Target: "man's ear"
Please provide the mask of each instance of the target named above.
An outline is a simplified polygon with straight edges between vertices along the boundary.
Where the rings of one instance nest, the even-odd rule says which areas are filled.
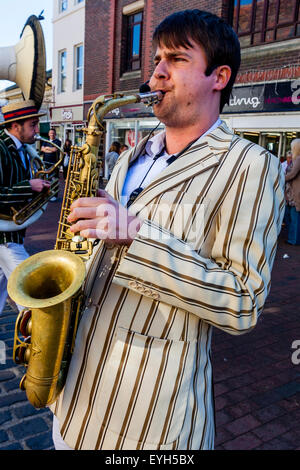
[[[225,88],[229,81],[231,76],[231,68],[227,65],[222,65],[220,66],[219,66],[214,70],[215,74],[215,79],[214,90],[219,91],[223,90]]]

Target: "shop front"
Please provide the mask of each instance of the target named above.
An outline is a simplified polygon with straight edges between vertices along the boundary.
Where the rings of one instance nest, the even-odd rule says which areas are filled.
[[[142,103],[134,103],[136,104],[127,105],[114,109],[105,116],[106,130],[106,138],[104,151],[106,156],[113,141],[117,141],[121,143],[121,145],[126,145],[130,148],[133,147],[145,137],[152,133],[155,134],[165,128],[164,125],[158,121],[154,115],[151,107],[147,107]],[[107,177],[107,169],[105,164],[104,176]]]
[[[239,86],[235,86],[233,90],[229,105],[226,105],[221,116],[232,130],[236,133],[260,145],[282,159],[284,159],[288,150],[290,149],[290,142],[295,138],[300,136],[300,79],[276,82]]]
[[[57,107],[53,107],[51,110],[52,115],[51,122],[51,127],[55,129],[58,138],[64,143],[66,139],[70,139],[73,145],[82,145],[84,137],[82,130],[85,125],[83,118],[83,105],[71,105],[69,106]]]

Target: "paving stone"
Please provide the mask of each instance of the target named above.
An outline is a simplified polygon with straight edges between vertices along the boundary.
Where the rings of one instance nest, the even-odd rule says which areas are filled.
[[[257,427],[261,424],[256,418],[249,414],[237,419],[230,423],[226,424],[225,428],[235,436],[237,436],[245,433]]]
[[[246,433],[230,441],[228,441],[222,444],[222,448],[226,450],[252,450],[258,448],[261,444],[261,442],[259,438],[251,433]]]
[[[39,435],[26,440],[25,443],[28,448],[32,450],[47,449],[54,449],[53,442],[51,435],[48,431],[45,433],[39,434]]]
[[[34,417],[34,418],[26,420],[24,420],[17,425],[10,428],[9,429],[12,433],[15,438],[18,439],[23,439],[27,436],[30,436],[44,432],[49,430],[48,426],[44,420],[43,419]]]

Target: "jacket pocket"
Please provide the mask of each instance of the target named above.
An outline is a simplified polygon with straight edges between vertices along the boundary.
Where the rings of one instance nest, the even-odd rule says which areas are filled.
[[[157,223],[173,234],[177,238],[187,242],[197,252],[204,239],[204,231],[207,220],[209,206],[211,201],[208,197],[202,198],[195,193],[174,191],[166,191],[159,200],[156,208],[151,211],[153,215],[152,219]]]
[[[142,449],[145,444],[152,444],[158,448],[173,442],[178,438],[183,427],[192,375],[194,361],[196,340],[192,342],[173,340],[166,340],[143,335],[120,327],[116,333],[113,348],[106,365],[102,382],[97,399],[97,411],[100,422],[102,438],[104,441],[106,432],[113,432],[119,436],[116,440],[116,449],[121,449],[126,440],[136,441],[136,449]]]

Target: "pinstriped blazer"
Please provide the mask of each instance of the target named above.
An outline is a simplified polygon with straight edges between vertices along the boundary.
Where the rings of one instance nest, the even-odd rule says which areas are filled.
[[[77,449],[120,449],[124,450],[213,449],[215,433],[210,348],[213,325],[232,334],[243,334],[255,326],[270,288],[270,275],[284,208],[284,181],[279,160],[264,149],[235,135],[222,123],[220,127],[198,141],[157,177],[137,198],[130,210],[145,221],[129,248],[116,248],[101,244],[90,262],[86,282],[87,303],[80,324],[75,347],[64,392],[52,407],[60,422],[62,437],[70,447]],[[119,199],[128,165],[143,149],[143,141],[136,150],[124,153],[117,162],[107,188],[114,198]]]
[[[0,213],[8,216],[12,216],[11,207],[19,209],[32,198],[34,194],[31,188],[29,181],[31,177],[29,167],[25,168],[18,151],[12,139],[6,134],[4,130],[0,130]],[[25,229],[12,232],[0,232],[0,243],[9,243],[7,242],[23,243],[25,233]]]

